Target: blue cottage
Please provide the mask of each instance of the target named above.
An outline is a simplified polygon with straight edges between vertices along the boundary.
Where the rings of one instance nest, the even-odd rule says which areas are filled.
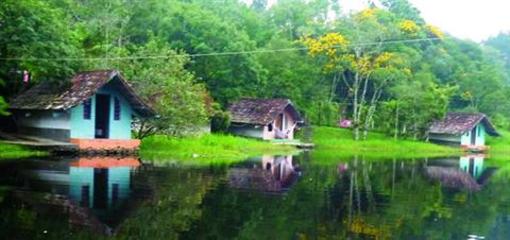
[[[73,143],[81,149],[111,149],[120,148],[129,149],[138,147],[140,141],[131,139],[132,122],[134,117],[143,118],[152,117],[155,113],[136,93],[117,70],[99,70],[80,73],[74,76],[69,84],[57,90],[49,83],[43,83],[33,87],[17,97],[9,104],[16,122],[18,132],[25,135]]]
[[[434,122],[429,129],[429,140],[433,142],[446,144],[460,146],[464,149],[472,151],[482,151],[486,150],[485,139],[486,134],[493,136],[499,136],[499,134],[486,115],[479,113],[448,113],[443,120]]]

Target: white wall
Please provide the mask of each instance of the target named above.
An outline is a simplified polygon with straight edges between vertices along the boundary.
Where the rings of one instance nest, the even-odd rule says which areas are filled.
[[[69,130],[70,128],[70,122],[69,124],[70,116],[67,111],[54,111],[48,110],[50,111],[16,111],[15,115],[18,126],[28,127],[35,128],[58,129],[62,129]]]

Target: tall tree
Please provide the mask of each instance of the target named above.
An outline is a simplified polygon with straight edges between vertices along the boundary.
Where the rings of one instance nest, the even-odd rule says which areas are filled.
[[[9,97],[23,89],[22,75],[24,71],[28,71],[31,77],[31,81],[35,82],[48,80],[58,82],[68,78],[82,64],[78,61],[65,61],[66,58],[82,56],[82,52],[79,46],[81,35],[71,27],[73,22],[67,14],[52,1],[19,0],[5,0],[0,5],[0,80],[5,81],[5,86],[1,88],[0,94]]]

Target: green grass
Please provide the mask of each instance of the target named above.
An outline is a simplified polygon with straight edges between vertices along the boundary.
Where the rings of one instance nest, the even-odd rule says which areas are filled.
[[[44,156],[48,154],[48,153],[41,151],[34,150],[29,148],[17,145],[8,144],[4,143],[0,143],[0,159],[6,159],[23,158],[37,156]]]
[[[490,148],[489,152],[488,152],[491,159],[501,159],[505,161],[506,161],[510,160],[510,132],[505,130],[498,130],[498,132],[502,135],[499,137],[495,137],[487,136],[486,143]]]
[[[367,140],[363,141],[354,141],[350,130],[330,127],[314,127],[312,139],[316,146],[316,150],[313,154],[316,159],[331,159],[357,156],[361,156],[372,159],[399,158],[414,158],[431,157],[456,156],[461,154],[460,149],[433,144],[425,142],[408,140],[396,140],[383,134],[377,133],[370,133]]]
[[[228,135],[209,134],[198,137],[187,137],[179,138],[160,135],[151,136],[143,139],[140,149],[140,155],[143,160],[162,162],[183,161],[187,163],[231,163],[241,161],[249,157],[267,154],[288,154],[296,151],[295,147],[274,144],[267,142]]]

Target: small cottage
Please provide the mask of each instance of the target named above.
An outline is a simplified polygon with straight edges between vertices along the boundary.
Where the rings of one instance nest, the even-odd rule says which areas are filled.
[[[434,122],[429,129],[429,140],[433,142],[451,145],[456,145],[468,150],[481,151],[486,150],[485,143],[485,135],[488,134],[492,136],[499,136],[499,134],[488,118],[484,114],[478,113],[448,113],[443,120]]]
[[[289,99],[243,99],[232,104],[229,109],[231,116],[231,121],[230,132],[237,135],[262,139],[266,140],[279,139],[294,139],[294,132],[298,124],[302,122],[302,120],[298,112]]]
[[[145,118],[152,117],[155,113],[135,92],[118,71],[114,70],[99,70],[79,73],[73,77],[67,85],[57,90],[47,82],[35,86],[15,98],[10,104],[11,111],[17,125],[18,132],[24,135],[33,136],[65,142],[70,142],[76,145],[81,149],[112,149],[119,148],[128,149],[137,148],[141,141],[131,138],[131,130],[133,117]]]

